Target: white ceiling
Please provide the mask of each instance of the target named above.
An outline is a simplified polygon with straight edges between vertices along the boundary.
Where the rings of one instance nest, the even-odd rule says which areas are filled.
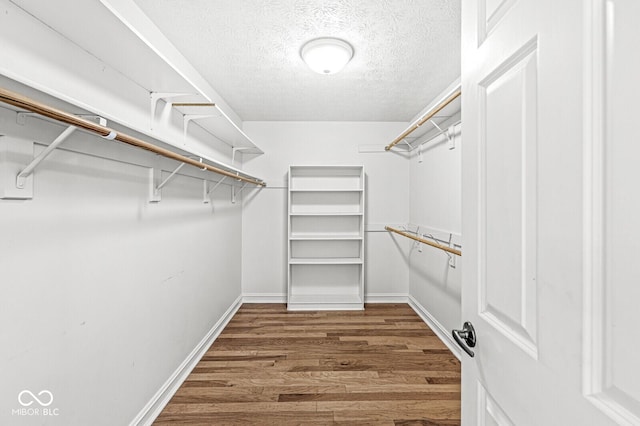
[[[227,102],[244,121],[307,120],[346,121],[409,121],[460,75],[460,0],[134,0],[138,5]],[[323,36],[339,37],[349,42],[355,49],[354,58],[341,73],[328,76],[316,74],[307,68],[300,58],[299,50],[306,41]]]

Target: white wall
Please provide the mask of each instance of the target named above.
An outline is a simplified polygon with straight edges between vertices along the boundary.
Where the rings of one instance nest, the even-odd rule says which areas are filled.
[[[418,149],[414,150],[410,159],[410,229],[416,231],[419,225],[419,233],[430,234],[437,238],[447,238],[452,233],[454,242],[460,243],[461,223],[461,144],[460,125],[456,126],[455,149],[451,149],[447,140],[441,136],[422,146],[422,162],[419,162]],[[410,294],[439,324],[449,334],[450,330],[461,327],[461,273],[463,257],[455,256],[455,267],[449,266],[449,256],[443,251],[422,244],[422,252],[418,251],[419,244],[411,244],[410,259]]]
[[[203,204],[203,181],[186,174],[199,175],[199,170],[185,171],[164,188],[160,204],[148,204],[148,166],[158,160],[150,153],[83,133],[77,132],[35,170],[33,200],[0,200],[0,378],[0,424],[107,425],[129,423],[241,295],[241,203],[230,204],[230,188],[224,184],[215,192],[212,204]],[[16,113],[0,106],[0,133],[49,144],[65,127],[31,117],[24,126],[16,124]],[[17,398],[22,389],[36,393],[45,389],[52,392],[59,417],[13,417],[10,410],[20,408]],[[170,170],[178,164],[166,160],[163,169]]]
[[[409,191],[408,187],[409,171],[407,160],[397,154],[380,150],[406,127],[406,123],[354,122],[244,122],[244,131],[256,139],[267,154],[245,161],[245,171],[266,179],[268,187],[245,197],[243,216],[243,246],[242,285],[244,296],[251,296],[283,301],[286,294],[286,242],[287,198],[286,179],[289,165],[353,164],[364,165],[367,185],[366,202],[366,226],[369,230],[365,236],[365,293],[368,300],[390,300],[389,295],[408,295],[407,253],[383,229],[384,225],[406,223],[408,219]],[[359,153],[360,145],[378,146],[378,152]]]

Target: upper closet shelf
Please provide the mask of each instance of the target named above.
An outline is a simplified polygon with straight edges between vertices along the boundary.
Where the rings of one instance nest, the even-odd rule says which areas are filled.
[[[460,122],[461,112],[461,85],[458,81],[452,85],[438,98],[416,119],[401,133],[388,144],[384,149],[388,151],[395,147],[397,150],[410,151],[421,144],[434,138],[440,134],[445,133],[449,127]]]
[[[148,92],[151,106],[148,128],[142,129],[124,124],[158,139],[156,128],[160,122],[171,123],[170,110],[176,110],[183,115],[184,129],[188,129],[190,121],[196,121],[199,126],[219,140],[241,152],[259,154],[264,153],[241,129],[242,121],[225,101],[132,0],[105,0],[81,2],[69,0],[58,2],[36,2],[25,0],[11,0],[14,4],[99,60],[107,67],[113,69]],[[78,16],[85,17],[82,25],[78,24]],[[177,106],[178,102],[192,106]],[[73,14],[68,13],[69,8],[74,10]],[[107,33],[109,42],[104,41]]]

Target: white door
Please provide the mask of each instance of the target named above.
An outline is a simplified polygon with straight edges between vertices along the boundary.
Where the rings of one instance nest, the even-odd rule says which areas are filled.
[[[471,321],[476,333],[475,358],[463,354],[463,425],[581,425],[640,424],[640,326],[640,256],[640,78],[640,0],[462,0],[463,233],[463,321]]]

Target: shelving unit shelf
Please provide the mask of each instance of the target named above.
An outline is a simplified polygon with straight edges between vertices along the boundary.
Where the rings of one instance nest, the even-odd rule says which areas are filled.
[[[360,166],[290,166],[288,187],[288,310],[364,310],[364,265],[365,181],[364,168]]]

